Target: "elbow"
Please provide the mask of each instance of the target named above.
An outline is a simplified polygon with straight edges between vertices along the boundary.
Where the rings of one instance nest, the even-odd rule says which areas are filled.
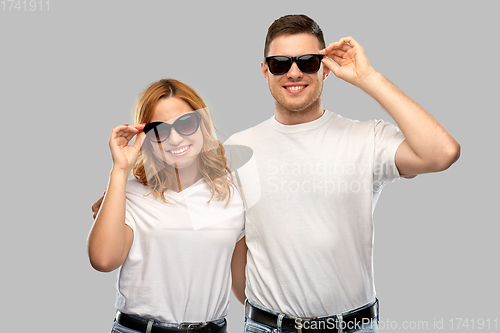
[[[461,147],[459,143],[455,141],[455,143],[453,149],[451,153],[453,155],[451,155],[453,159],[452,163],[450,165],[454,163],[459,159],[461,151]]]
[[[461,147],[459,143],[455,141],[453,141],[455,142],[449,146],[444,157],[444,167],[443,171],[447,169],[459,159],[460,155]]]
[[[114,271],[118,267],[107,262],[103,261],[90,260],[90,263],[93,268],[98,271],[106,273]]]
[[[89,252],[89,260],[92,267],[96,270],[100,272],[111,272],[118,268],[122,264],[118,264],[116,260],[114,260],[108,256],[97,255],[93,255]]]
[[[459,159],[460,155],[461,147],[458,142],[454,141],[455,142],[446,147],[444,151],[435,162],[433,166],[434,172],[443,171],[447,169]]]

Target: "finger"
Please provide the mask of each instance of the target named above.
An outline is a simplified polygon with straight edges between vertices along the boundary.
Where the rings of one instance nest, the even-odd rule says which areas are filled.
[[[146,124],[147,123],[143,123],[141,124],[135,125],[131,127],[130,126],[131,132],[131,134],[126,138],[130,141],[135,135],[139,135],[144,132],[143,131],[143,130]],[[141,144],[142,146],[142,141],[144,140],[141,140]],[[137,138],[136,139],[137,141]]]
[[[142,128],[140,129],[136,128],[136,126],[130,126],[127,124],[125,125],[120,125],[116,127],[112,130],[111,139],[126,138],[127,142],[131,140]]]
[[[333,42],[335,43],[331,43],[328,45],[323,49],[318,52],[318,54],[322,54],[325,55],[332,50],[335,46],[337,42]]]
[[[336,62],[329,58],[325,58],[323,59],[322,60],[323,64],[329,68],[334,74],[334,75],[338,77],[339,67],[339,66]]]
[[[361,45],[351,36],[348,37],[340,38],[339,43],[346,44],[350,44],[350,46],[355,47],[361,47]]]
[[[334,55],[341,57],[348,51],[341,50],[339,49],[335,49],[327,52],[327,51],[320,53],[329,58],[331,58],[333,54]]]
[[[339,43],[336,47],[332,49],[330,53],[333,52],[338,51],[347,52],[353,49],[353,46],[350,45],[346,43],[340,42]]]
[[[140,130],[132,130],[134,131],[129,131],[129,132],[124,134],[124,138],[128,141],[126,142],[130,142],[133,138],[139,131]]]
[[[124,125],[119,125],[113,128],[112,131],[116,133],[120,131],[124,131],[128,129],[129,127],[129,125],[127,124],[122,124]]]
[[[117,133],[137,133],[143,129],[146,124],[144,122],[143,124],[131,125],[126,124],[117,126],[111,130]]]
[[[333,56],[343,57],[345,55],[347,51],[342,50],[338,49],[336,50],[334,50],[327,55],[327,56],[331,58]]]
[[[146,137],[145,132],[141,131],[137,136],[133,145],[134,148],[138,150],[140,149],[144,141],[145,137]]]
[[[106,191],[105,189],[103,193],[103,194],[97,201],[92,204],[91,208],[93,212],[93,218],[95,219],[99,211],[100,207],[102,204]]]
[[[343,57],[346,52],[348,52],[353,49],[353,47],[347,44],[339,44],[332,48],[328,49],[324,49],[324,52],[320,53],[322,54],[328,56],[326,57],[331,57],[332,55],[336,55],[342,57]]]
[[[342,66],[341,63],[342,60],[344,60],[344,58],[340,56],[334,55],[333,54],[330,58],[339,66]]]
[[[144,123],[135,125],[134,124],[134,128],[138,129],[139,131],[144,129],[144,128],[146,124],[147,123]]]
[[[341,45],[339,50],[346,52],[354,48],[353,47],[353,46],[344,43],[344,44]]]
[[[119,125],[113,128],[111,132],[110,139],[115,139],[118,137],[123,136],[123,135],[126,131],[127,130],[129,125],[127,124],[123,125]]]
[[[143,130],[145,126],[145,123],[141,124],[140,124],[129,127],[129,133],[126,137],[129,142],[135,135],[136,135],[140,134]]]
[[[340,51],[336,52],[333,52],[327,55],[326,58],[330,58],[340,66],[341,65],[341,61],[345,62],[346,58],[346,52],[338,50]]]
[[[341,47],[343,45],[338,43],[340,42],[334,42],[332,43],[331,43],[326,47],[318,52],[319,54],[323,54],[325,55],[333,50]]]
[[[101,205],[104,198],[104,193],[103,196],[101,196],[98,200],[93,203],[91,207],[93,211],[95,211],[99,209],[100,205]]]

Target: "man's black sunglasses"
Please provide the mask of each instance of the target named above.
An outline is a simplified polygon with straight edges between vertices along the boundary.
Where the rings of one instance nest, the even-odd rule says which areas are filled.
[[[145,125],[144,131],[149,140],[153,142],[159,143],[164,141],[168,139],[173,127],[181,136],[188,136],[194,134],[198,129],[200,124],[201,118],[200,114],[195,111],[183,115],[176,119],[174,123],[170,124],[165,122],[152,122]]]
[[[316,73],[319,69],[321,65],[321,60],[326,56],[317,54],[305,54],[299,56],[293,57],[281,55],[273,56],[266,57],[265,60],[271,73],[275,75],[281,75],[287,73],[290,69],[294,61],[300,70],[304,73],[311,74]]]

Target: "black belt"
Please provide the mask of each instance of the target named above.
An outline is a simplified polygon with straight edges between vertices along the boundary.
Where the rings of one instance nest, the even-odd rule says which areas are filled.
[[[310,333],[333,332],[339,332],[339,327],[344,330],[360,328],[362,324],[370,324],[374,319],[378,318],[378,299],[373,304],[367,307],[345,315],[341,316],[334,316],[317,318],[303,318],[283,317],[282,322],[282,330],[301,333],[312,332]],[[277,329],[278,315],[266,311],[253,306],[247,301],[246,312],[246,316],[252,320]],[[343,319],[339,320],[339,317]]]
[[[168,327],[156,324],[152,324],[151,333],[181,333],[185,332],[194,333],[225,333],[227,325],[226,321],[222,327],[212,322],[209,322],[205,325],[192,324],[181,328],[176,328]],[[120,312],[118,310],[116,317],[116,321],[121,325],[134,330],[142,332],[146,332],[148,324],[148,321],[142,320]]]

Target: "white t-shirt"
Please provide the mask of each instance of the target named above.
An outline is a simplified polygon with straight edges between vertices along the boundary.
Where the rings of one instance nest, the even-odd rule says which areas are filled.
[[[254,127],[234,135],[227,140],[226,145],[240,145],[250,147],[253,153],[251,167],[237,169],[238,176],[246,206],[246,241],[248,248],[246,275],[246,295],[250,302],[288,315],[303,317],[325,316],[344,312],[367,304],[375,299],[375,292],[373,272],[373,210],[383,185],[400,177],[394,161],[396,150],[405,137],[393,124],[381,121],[357,122],[326,111],[322,117],[309,123],[287,126],[278,123],[274,117]]]
[[[244,207],[239,193],[236,189],[228,206],[224,208],[226,201],[213,200],[207,204],[211,194],[207,183],[202,179],[180,193],[166,190],[165,195],[170,204],[165,203],[159,196],[155,199],[154,194],[146,195],[152,191],[135,179],[129,179],[126,190],[126,224],[134,230],[134,240],[127,258],[119,270],[117,280],[117,288],[116,309],[125,313],[172,323],[210,321],[226,317],[229,301],[231,284],[230,265],[235,244],[244,236]]]

